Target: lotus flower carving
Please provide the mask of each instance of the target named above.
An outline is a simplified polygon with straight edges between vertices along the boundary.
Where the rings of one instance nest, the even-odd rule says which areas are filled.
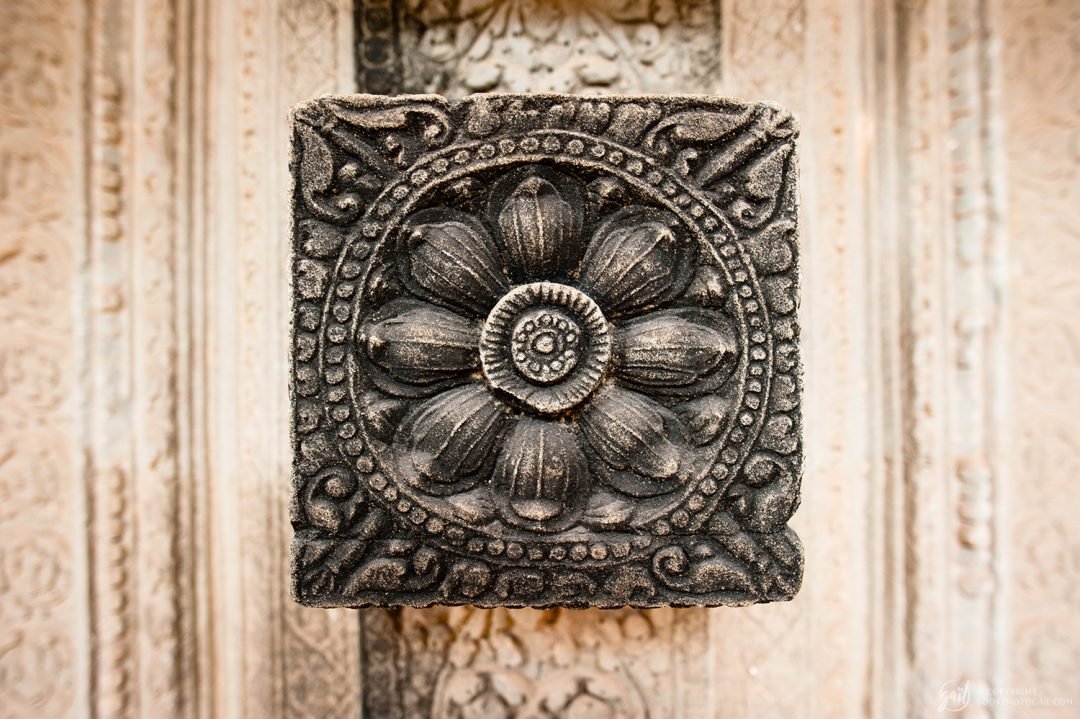
[[[361,329],[358,348],[372,365],[401,385],[410,405],[392,441],[401,467],[425,486],[454,488],[470,476],[486,486],[503,521],[519,528],[543,532],[564,530],[580,518],[592,493],[623,492],[627,482],[603,479],[625,475],[668,492],[687,477],[684,431],[671,405],[719,385],[735,365],[737,346],[733,325],[721,310],[686,301],[698,247],[672,212],[635,204],[603,217],[585,217],[589,205],[558,186],[557,177],[530,173],[515,181],[486,216],[454,210],[417,212],[403,223],[396,272],[408,293],[384,305]]]
[[[775,105],[701,96],[578,96],[546,94],[480,94],[459,100],[407,95],[321,97],[293,110],[291,363],[294,595],[311,606],[641,607],[734,605],[791,599],[804,571],[801,546],[787,522],[798,505],[803,466],[801,336],[797,313],[799,278],[797,126],[791,114]]]

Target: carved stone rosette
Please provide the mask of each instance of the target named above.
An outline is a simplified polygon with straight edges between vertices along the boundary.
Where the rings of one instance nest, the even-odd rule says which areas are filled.
[[[798,357],[795,122],[776,106],[710,98],[613,97],[592,101],[561,95],[490,95],[451,102],[436,96],[322,98],[294,112],[293,398],[294,428],[294,593],[300,602],[318,606],[469,604],[480,606],[655,606],[734,605],[790,599],[801,585],[802,547],[786,523],[798,504],[801,469],[800,370]]]

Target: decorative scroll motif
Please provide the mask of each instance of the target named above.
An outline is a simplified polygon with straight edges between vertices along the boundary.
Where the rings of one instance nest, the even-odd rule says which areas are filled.
[[[319,99],[295,114],[295,228],[294,246],[295,592],[300,601],[316,605],[427,604],[614,606],[735,604],[791,598],[801,579],[801,549],[785,522],[796,508],[801,467],[795,277],[794,122],[774,106],[699,99],[617,98],[595,103],[565,96],[475,97],[453,105],[430,97]]]
[[[361,90],[374,93],[435,92],[453,96],[485,91],[524,92],[609,92],[716,91],[720,71],[720,0],[584,0],[465,0],[461,2],[430,2],[426,0],[359,0],[356,11],[357,83]]]

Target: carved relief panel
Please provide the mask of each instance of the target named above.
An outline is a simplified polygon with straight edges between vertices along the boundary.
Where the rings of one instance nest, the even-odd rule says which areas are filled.
[[[780,108],[722,100],[613,97],[600,102],[553,96],[477,96],[453,105],[433,96],[329,98],[309,103],[295,113],[294,339],[295,503],[294,580],[298,599],[317,605],[430,604],[611,606],[738,604],[791,598],[801,582],[801,545],[785,524],[798,503],[800,456],[796,298],[794,120]]]
[[[357,0],[357,83],[359,91],[383,94],[435,92],[456,98],[474,92],[594,92],[651,93],[706,92],[719,87],[722,0],[465,0],[458,2],[439,0]]]
[[[365,716],[395,719],[402,717],[437,717],[445,719],[531,717],[615,717],[641,719],[651,716],[710,716],[710,708],[681,695],[679,687],[706,686],[711,679],[701,659],[708,650],[703,609],[689,612],[701,621],[686,621],[686,609],[631,610],[493,609],[433,607],[401,611],[365,610],[363,641],[365,649],[364,700]],[[679,645],[698,662],[683,662],[664,649]]]

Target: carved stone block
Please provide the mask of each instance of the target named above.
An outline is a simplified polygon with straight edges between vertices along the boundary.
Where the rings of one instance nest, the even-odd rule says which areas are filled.
[[[798,504],[801,470],[800,373],[797,324],[796,125],[790,114],[775,106],[712,98],[631,96],[590,100],[564,95],[490,95],[451,102],[437,96],[359,96],[317,99],[294,110],[293,301],[294,593],[302,603],[320,606],[471,604],[479,606],[658,606],[733,605],[790,599],[801,585],[802,547],[786,523]]]

